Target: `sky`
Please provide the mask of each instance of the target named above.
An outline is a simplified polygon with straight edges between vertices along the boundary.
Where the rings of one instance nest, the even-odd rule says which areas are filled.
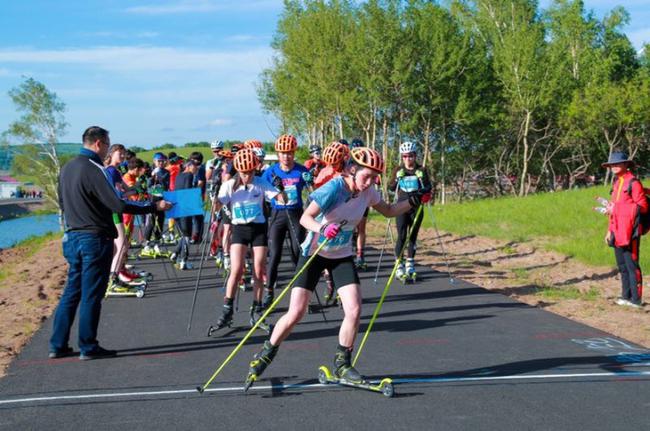
[[[279,132],[279,120],[263,112],[257,98],[256,87],[261,71],[271,65],[273,54],[270,44],[282,6],[282,0],[76,0],[0,0],[0,132],[19,117],[7,93],[29,76],[43,83],[66,103],[65,117],[70,126],[62,142],[79,142],[83,130],[90,125],[98,125],[110,130],[112,142],[148,148],[165,143],[182,144],[186,142],[238,139],[273,140]],[[617,4],[625,7],[632,16],[626,33],[637,49],[650,40],[650,0],[607,1],[603,0],[585,0],[586,6],[602,17]],[[540,7],[548,6],[552,0],[540,0]]]

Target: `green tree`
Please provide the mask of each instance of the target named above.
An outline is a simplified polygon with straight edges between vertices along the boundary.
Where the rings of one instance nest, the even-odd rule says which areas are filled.
[[[45,85],[32,78],[27,78],[19,86],[12,89],[8,93],[18,112],[22,114],[20,118],[10,124],[7,133],[25,144],[32,145],[24,155],[30,162],[25,168],[25,174],[32,176],[35,182],[44,189],[46,199],[60,210],[57,184],[62,162],[57,152],[57,143],[65,133],[68,125],[64,118],[65,104],[55,93],[47,89]]]

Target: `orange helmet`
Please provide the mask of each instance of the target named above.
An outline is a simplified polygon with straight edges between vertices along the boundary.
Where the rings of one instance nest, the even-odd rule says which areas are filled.
[[[367,167],[376,171],[383,173],[385,168],[384,162],[382,156],[376,151],[370,148],[366,147],[358,147],[351,150],[351,157],[354,162],[360,166]]]
[[[240,150],[244,148],[243,144],[239,143],[236,143],[231,145],[231,151],[234,155],[235,154]]]
[[[248,140],[244,142],[243,147],[246,148],[263,148],[263,145],[261,141],[257,140]]]
[[[231,159],[234,157],[233,153],[229,150],[221,150],[219,153],[221,156],[227,159]]]
[[[233,162],[234,168],[239,172],[250,172],[256,169],[259,163],[259,160],[254,153],[252,149],[247,148],[239,150],[235,155]]]
[[[282,135],[275,141],[275,152],[294,152],[297,147],[297,142],[296,138],[292,135]]]
[[[331,165],[337,165],[345,161],[349,156],[349,147],[337,141],[335,141],[328,145],[323,152],[322,159],[326,164]]]

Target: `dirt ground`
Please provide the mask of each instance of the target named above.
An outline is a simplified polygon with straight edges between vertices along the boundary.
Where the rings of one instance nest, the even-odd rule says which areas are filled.
[[[24,247],[18,247],[0,250],[0,318],[0,373],[0,377],[4,375],[6,367],[13,358],[23,347],[46,318],[50,316],[56,306],[66,279],[67,266],[62,254],[60,240],[51,240],[35,253],[31,254],[29,249]]]
[[[522,244],[471,236],[463,237],[441,232],[441,239],[448,257],[453,276],[502,293],[515,299],[608,332],[650,348],[650,307],[646,305],[642,311],[614,305],[613,301],[620,293],[620,282],[617,272],[609,268],[588,267],[560,254],[544,251],[539,245],[527,243]],[[65,282],[67,267],[61,252],[60,240],[53,240],[32,255],[26,248],[15,248],[0,251],[0,329],[0,378],[5,374],[6,367],[55,308]],[[420,232],[417,261],[442,272],[447,271],[438,239],[432,230],[425,229]],[[370,222],[368,245],[381,247],[386,231],[386,223]]]

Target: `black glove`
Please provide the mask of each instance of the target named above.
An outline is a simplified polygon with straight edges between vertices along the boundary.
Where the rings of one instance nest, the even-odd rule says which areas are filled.
[[[422,200],[422,198],[425,193],[423,190],[416,190],[418,191],[410,192],[408,194],[408,199],[409,203],[413,208],[417,207],[421,204]]]
[[[281,178],[277,176],[274,176],[272,182],[273,187],[275,187],[279,192],[283,192],[284,190],[285,189]]]

